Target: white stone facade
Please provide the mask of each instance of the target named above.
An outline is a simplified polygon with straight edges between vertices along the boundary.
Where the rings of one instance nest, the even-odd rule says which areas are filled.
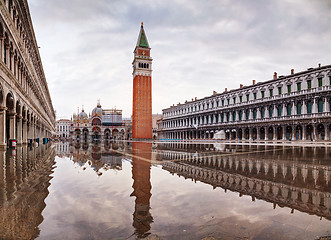
[[[163,110],[163,134],[165,138],[174,139],[208,139],[213,138],[215,133],[222,130],[225,132],[226,139],[253,140],[330,140],[331,124],[330,104],[331,98],[331,65],[327,65],[309,69],[305,71],[297,73],[292,72],[291,75],[278,77],[275,72],[274,79],[267,81],[258,83],[248,86],[241,86],[241,88],[224,92],[219,94],[215,93],[211,96],[190,101],[183,104],[179,104]]]
[[[55,112],[53,108],[52,103],[42,65],[37,43],[35,37],[29,11],[27,0],[13,0],[9,1],[0,1],[0,103],[0,147],[6,147],[11,140],[17,140],[18,145],[34,141],[39,141],[39,139],[51,137],[55,131]]]
[[[68,119],[63,119],[56,121],[56,136],[59,138],[69,138],[70,136],[70,131],[72,123],[73,122]]]

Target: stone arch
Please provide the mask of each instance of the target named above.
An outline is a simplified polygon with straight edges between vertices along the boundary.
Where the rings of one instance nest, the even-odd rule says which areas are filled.
[[[283,127],[279,125],[278,127],[277,125],[276,132],[277,140],[281,140],[282,139],[283,131],[284,131]]]
[[[87,128],[83,128],[82,133],[83,133],[83,137],[84,141],[87,141],[88,140],[89,130]]]
[[[325,126],[321,123],[317,125],[316,130],[317,135],[316,137],[317,139],[315,140],[325,140]]]
[[[124,139],[125,137],[125,132],[123,128],[120,132],[121,139]]]
[[[264,140],[266,136],[265,133],[266,135],[265,130],[265,129],[266,128],[262,127],[259,129],[260,133],[260,140]]]
[[[288,125],[287,127],[286,125],[286,139],[289,140],[293,140],[292,137],[292,135],[293,131],[292,126]]]
[[[297,125],[296,128],[295,136],[296,140],[302,140],[303,138],[303,129],[301,125]]]
[[[273,140],[274,130],[272,126],[271,125],[268,129],[268,140]]]
[[[6,99],[6,106],[8,111],[15,111],[15,100],[14,96],[10,90],[7,94]]]
[[[314,139],[313,135],[313,131],[314,129],[312,125],[310,124],[309,123],[306,127],[306,134],[305,139],[313,141],[312,140]]]
[[[105,128],[104,134],[104,138],[107,140],[111,139],[111,132],[109,128],[107,128],[106,130]]]
[[[118,128],[117,130],[116,128],[112,130],[112,135],[114,140],[117,140],[119,136],[118,132],[119,134]]]
[[[3,106],[4,100],[4,94],[5,96],[4,91],[2,86],[0,83],[0,106]]]
[[[257,128],[254,127],[252,130],[252,139],[255,140],[257,139]]]

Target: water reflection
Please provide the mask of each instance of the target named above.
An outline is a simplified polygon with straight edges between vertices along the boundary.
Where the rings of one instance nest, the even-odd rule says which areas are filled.
[[[150,234],[151,224],[153,222],[153,218],[150,212],[150,199],[152,195],[151,190],[152,186],[150,180],[151,161],[152,145],[151,143],[134,142],[132,145],[132,177],[134,181],[132,186],[133,190],[130,196],[135,196],[135,209],[133,215],[133,225],[135,229],[135,233],[138,238],[144,238]]]
[[[195,152],[196,148],[187,148],[181,144],[177,145],[173,144],[163,144],[158,147],[161,149],[159,159],[175,160],[177,161],[167,161],[162,164],[164,169],[170,172],[196,181],[200,181],[211,185],[215,188],[218,187],[240,193],[240,196],[247,195],[251,196],[253,201],[257,198],[274,203],[274,207],[278,205],[282,207],[286,206],[292,209],[292,214],[295,209],[312,214],[331,220],[331,188],[330,184],[331,172],[330,157],[331,153],[330,148],[275,147],[257,146],[237,146],[223,145],[222,147],[208,144],[199,146],[200,153]],[[187,151],[178,151],[183,148]]]
[[[60,146],[56,148],[59,156],[65,156],[69,159],[61,159],[62,170],[55,175],[59,182],[51,186],[63,191],[69,213],[62,211],[59,217],[43,223],[45,227],[45,239],[57,239],[59,228],[51,236],[46,233],[53,227],[52,223],[65,222],[69,236],[75,236],[80,239],[117,239],[145,238],[155,233],[162,239],[201,239],[209,235],[222,239],[246,238],[251,239],[311,239],[331,228],[331,167],[330,158],[331,152],[329,148],[318,148],[254,146],[242,146],[214,144],[187,144],[165,143],[160,144],[112,142],[103,144]],[[69,184],[67,190],[62,184],[68,180],[61,180],[63,171],[73,165],[75,170],[68,170]],[[60,209],[48,204],[49,216]],[[50,202],[54,205],[57,201],[58,195]],[[82,209],[76,206],[94,206]],[[65,215],[74,216],[67,221]],[[290,223],[284,232],[285,225]]]
[[[0,239],[35,239],[40,233],[38,226],[43,220],[42,212],[46,205],[44,201],[49,194],[48,189],[50,182],[55,156],[55,150],[48,145],[42,145],[37,148],[19,147],[15,150],[0,151]]]

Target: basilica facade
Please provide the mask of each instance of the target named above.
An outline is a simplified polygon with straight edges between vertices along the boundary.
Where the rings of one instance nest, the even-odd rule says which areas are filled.
[[[310,68],[305,71],[294,73],[293,68],[290,75],[284,76],[278,76],[275,72],[272,80],[256,83],[254,79],[252,85],[248,86],[241,85],[238,89],[218,93],[214,92],[213,95],[200,99],[193,99],[182,104],[174,105],[163,110],[162,132],[163,138],[170,139],[210,139],[214,138],[234,140],[331,140],[331,115],[330,111],[331,91],[331,65],[324,66],[320,65],[316,68]]]
[[[122,121],[122,110],[114,109],[102,109],[100,102],[99,101],[97,105],[92,111],[89,115],[83,110],[78,114],[73,114],[72,120],[72,124],[70,132],[71,139],[76,142],[92,142],[90,141],[98,142],[112,140],[122,140],[130,138],[130,127]]]

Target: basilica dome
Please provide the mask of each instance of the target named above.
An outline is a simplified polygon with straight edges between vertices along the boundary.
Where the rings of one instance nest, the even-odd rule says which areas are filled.
[[[97,107],[95,107],[92,111],[92,117],[95,117],[96,115],[100,117],[102,117],[102,113],[103,111],[100,104],[98,104]]]
[[[87,119],[88,117],[88,116],[84,111],[83,109],[81,113],[78,114],[80,115],[78,115],[80,119]]]

